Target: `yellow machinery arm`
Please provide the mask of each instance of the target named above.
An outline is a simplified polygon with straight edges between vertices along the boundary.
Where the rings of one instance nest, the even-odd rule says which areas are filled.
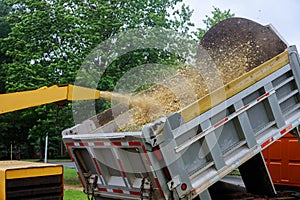
[[[18,197],[33,197],[33,195],[40,197],[51,197],[55,199],[62,199],[63,195],[63,167],[60,165],[54,165],[39,163],[35,163],[16,161],[0,161],[0,199],[7,199],[11,198],[18,199]],[[0,94],[0,114],[50,103],[61,103],[67,101],[96,99],[100,98],[100,91],[88,88],[70,85],[59,86],[55,85],[50,87],[42,87],[35,90],[19,92],[4,94]],[[44,181],[43,185],[37,184]],[[20,180],[22,180],[22,184],[20,186]],[[51,183],[51,185],[45,185],[45,184]],[[30,185],[25,189],[24,187]]]
[[[71,85],[67,85],[59,86],[55,85],[47,88],[46,86],[35,90],[19,92],[3,94],[0,94],[0,114],[10,112],[27,108],[41,105],[56,102],[70,101],[77,100],[83,100],[96,99],[100,98],[100,91],[98,90],[82,87]]]

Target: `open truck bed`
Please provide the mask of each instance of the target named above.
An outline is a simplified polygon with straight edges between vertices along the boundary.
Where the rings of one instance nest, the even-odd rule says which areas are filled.
[[[62,132],[63,140],[70,155],[76,165],[79,177],[86,192],[94,195],[96,199],[192,199],[198,197],[202,199],[210,199],[208,188],[235,169],[239,168],[247,190],[252,193],[272,196],[276,194],[261,152],[270,145],[289,132],[294,132],[296,137],[300,137],[295,130],[300,125],[300,107],[299,100],[300,78],[300,64],[296,48],[293,46],[275,57],[218,90],[177,112],[157,120],[144,126],[141,131],[131,132],[116,132],[120,118],[126,119],[126,113],[121,115],[123,107],[119,106],[120,114],[118,118],[113,119],[112,112],[104,112]],[[217,98],[221,90],[225,92],[226,99]],[[214,98],[213,104],[210,99]]]

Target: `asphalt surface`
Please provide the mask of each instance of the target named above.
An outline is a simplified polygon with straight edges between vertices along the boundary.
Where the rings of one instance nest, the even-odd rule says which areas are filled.
[[[49,163],[56,164],[63,165],[63,167],[70,168],[75,168],[75,163],[73,162],[51,162]]]

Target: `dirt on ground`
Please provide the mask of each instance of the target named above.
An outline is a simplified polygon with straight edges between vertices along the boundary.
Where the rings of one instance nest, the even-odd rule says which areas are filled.
[[[83,189],[81,185],[74,185],[64,184],[64,190],[74,190],[83,191]]]

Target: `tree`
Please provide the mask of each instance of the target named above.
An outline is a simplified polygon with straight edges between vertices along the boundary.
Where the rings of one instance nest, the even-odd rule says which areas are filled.
[[[232,14],[230,9],[222,11],[220,8],[214,7],[213,6],[213,11],[211,12],[212,16],[210,16],[206,15],[204,20],[203,21],[204,25],[205,23],[205,29],[199,28],[197,34],[196,32],[196,36],[200,39],[202,39],[202,38],[207,31],[216,24],[221,21],[225,19],[227,19],[235,16],[235,15],[233,12]]]
[[[173,12],[172,20],[168,10],[174,7],[180,0],[130,0],[126,1],[114,0],[109,1],[99,0],[80,1],[76,0],[64,0],[60,1],[48,0],[37,1],[33,0],[22,1],[18,0],[4,0],[5,4],[12,9],[5,18],[11,29],[11,33],[6,37],[0,40],[0,50],[13,61],[5,65],[6,81],[6,92],[11,92],[35,89],[44,86],[50,86],[56,84],[68,84],[74,82],[77,71],[88,54],[96,45],[121,32],[135,28],[145,28],[158,26],[188,33],[190,25],[189,20],[192,13],[187,6]],[[39,137],[41,151],[43,139],[46,133],[60,135],[61,129],[72,125],[70,106],[60,110],[60,114],[66,117],[60,121],[59,131],[55,127],[56,106],[52,104],[37,107],[22,111],[23,122],[17,122],[30,125],[29,136],[30,141],[37,141]],[[141,50],[125,57],[112,67],[113,74],[107,73],[98,88],[104,90],[112,89],[116,81],[116,77],[120,77],[127,70],[134,67],[134,63],[146,63],[158,60],[158,52],[153,50],[145,57],[138,56],[146,52]],[[130,65],[126,60],[130,57]],[[164,57],[170,57],[166,53]]]
[[[2,3],[2,1],[0,1],[0,38],[6,38],[11,30],[10,29],[9,25],[7,24],[3,18],[8,15],[9,11],[9,8]],[[4,65],[9,62],[10,62],[10,58],[9,57],[5,55],[5,53],[0,50],[0,94],[3,93],[5,93],[6,72]]]
[[[10,114],[6,114],[8,115],[1,115],[0,118],[0,142],[1,140],[0,149],[0,156],[3,157],[9,158],[9,152],[8,150],[11,143],[17,139],[21,139],[17,141],[19,141],[23,139],[21,133],[18,138],[14,135],[5,136],[5,134],[9,134],[12,129],[16,134],[16,132],[20,133],[18,129],[20,128],[18,126],[14,126],[12,122],[16,121],[15,120],[14,115]],[[0,48],[0,94],[6,93],[5,87],[7,75],[6,77],[6,68],[7,64],[11,60],[9,56],[6,56],[4,52]],[[11,31],[9,25],[5,22],[5,18],[8,14],[10,10],[10,8],[5,5],[1,0],[0,2],[0,38],[4,38],[8,37],[9,32]],[[9,136],[10,138],[8,141]]]
[[[10,10],[1,0],[0,3],[0,38],[4,38],[7,37],[9,32],[11,31],[9,26],[5,21],[3,18],[8,15],[8,14]]]

